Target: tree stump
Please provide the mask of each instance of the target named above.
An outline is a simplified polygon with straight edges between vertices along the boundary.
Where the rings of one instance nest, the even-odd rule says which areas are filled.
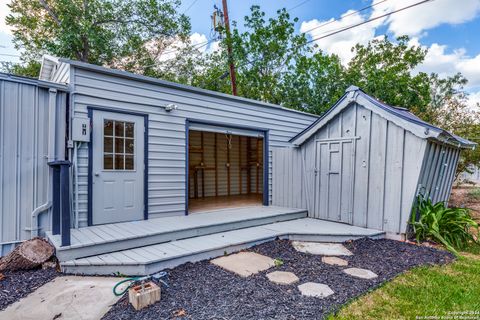
[[[35,268],[51,258],[54,252],[54,247],[46,240],[37,237],[22,243],[6,256],[0,260],[0,271],[26,270]]]

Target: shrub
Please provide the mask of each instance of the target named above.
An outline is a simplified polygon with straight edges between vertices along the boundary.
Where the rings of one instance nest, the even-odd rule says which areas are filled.
[[[413,228],[417,242],[428,240],[443,244],[450,252],[458,254],[457,249],[464,249],[472,242],[477,242],[472,229],[476,229],[478,233],[479,226],[472,218],[468,209],[462,208],[449,208],[445,206],[444,202],[440,202],[433,204],[430,198],[426,198],[418,196],[417,201],[412,210],[411,224]],[[416,218],[418,212],[418,222]]]

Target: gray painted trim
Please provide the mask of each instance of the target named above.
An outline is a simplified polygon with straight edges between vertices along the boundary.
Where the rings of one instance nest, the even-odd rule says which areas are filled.
[[[368,109],[369,109],[406,130],[423,139],[431,139],[451,145],[457,148],[474,148],[477,144],[452,134],[445,130],[432,125],[414,117],[414,114],[410,117],[393,109],[399,109],[384,104],[357,88],[355,91],[348,91],[329,109],[318,119],[308,127],[290,140],[294,144],[301,145],[312,136],[321,128],[343,110],[354,102],[359,104]]]
[[[189,197],[189,128],[190,122],[189,124],[189,119],[186,119],[185,122],[185,215],[188,215]]]
[[[57,83],[39,80],[37,79],[26,77],[18,76],[11,74],[0,72],[0,80],[13,81],[19,83],[21,83],[33,85],[44,88],[52,88],[67,92],[69,89],[68,85],[65,85]]]
[[[288,108],[273,104],[237,96],[222,93],[204,89],[163,80],[159,79],[136,74],[120,70],[107,68],[95,65],[68,59],[60,58],[59,61],[62,62],[67,63],[78,68],[90,70],[119,77],[126,78],[143,82],[155,84],[166,87],[213,97],[251,104],[264,107],[273,108],[295,113],[298,113],[318,118],[318,115]]]
[[[93,120],[93,111],[102,111],[139,116],[144,118],[144,196],[144,219],[148,220],[148,150],[149,152],[148,143],[148,135],[149,131],[148,124],[148,114],[141,113],[109,108],[94,106],[87,106],[88,114],[91,124]],[[90,141],[88,144],[88,172],[87,177],[88,183],[87,187],[88,191],[87,200],[87,226],[93,226],[93,204],[92,191],[93,193],[92,182],[93,148],[93,130],[90,130]]]

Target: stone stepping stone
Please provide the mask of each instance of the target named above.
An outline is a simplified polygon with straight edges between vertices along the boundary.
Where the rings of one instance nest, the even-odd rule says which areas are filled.
[[[299,291],[300,290],[301,294],[305,296],[321,298],[325,298],[333,294],[334,294],[334,292],[328,285],[317,283],[312,282],[308,282],[298,286]]]
[[[276,271],[269,273],[266,275],[269,280],[274,283],[282,285],[289,285],[295,283],[299,281],[299,279],[294,273],[290,272],[279,271]]]
[[[300,252],[307,253],[315,255],[319,255],[330,256],[353,255],[350,251],[341,244],[335,243],[323,243],[313,242],[293,241],[292,244],[295,249]]]
[[[252,252],[242,252],[218,258],[211,260],[211,263],[220,267],[226,270],[234,273],[240,276],[245,277],[255,274],[268,269],[274,266],[274,260],[269,257],[265,256]]]
[[[371,271],[366,269],[356,268],[348,268],[343,270],[346,273],[354,277],[360,278],[363,279],[372,279],[378,277],[378,275]]]
[[[345,266],[349,265],[348,264],[348,261],[345,260],[340,258],[331,256],[326,256],[328,257],[322,257],[322,262],[330,265]]]

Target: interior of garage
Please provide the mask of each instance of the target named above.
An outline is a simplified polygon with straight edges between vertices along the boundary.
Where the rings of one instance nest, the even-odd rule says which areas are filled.
[[[262,205],[263,199],[263,137],[259,135],[252,135],[248,136],[223,132],[212,132],[196,130],[189,130],[189,154],[188,158],[189,178],[189,194],[188,209],[189,213],[212,211],[224,208],[231,208],[256,205]]]

